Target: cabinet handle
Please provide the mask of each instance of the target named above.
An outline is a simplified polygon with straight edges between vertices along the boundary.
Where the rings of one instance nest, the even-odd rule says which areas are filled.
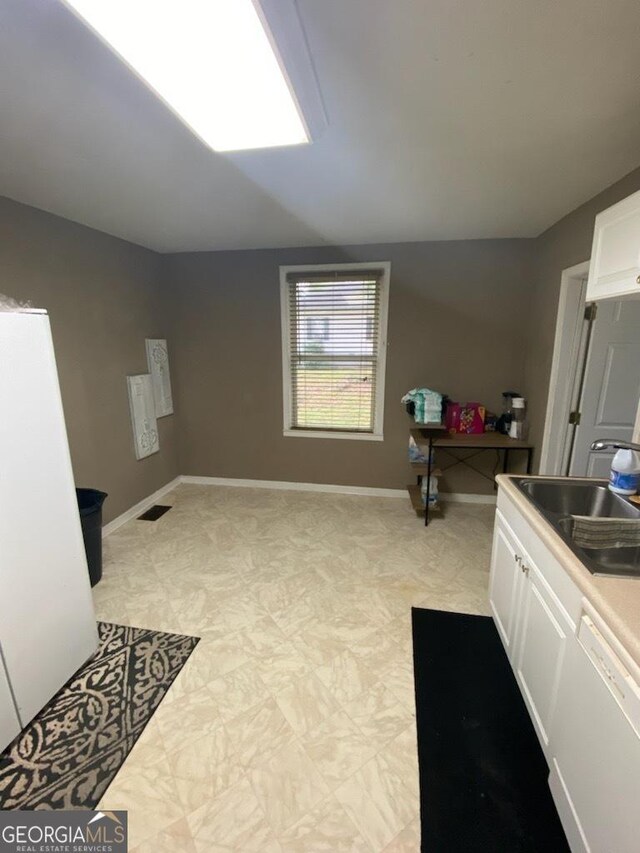
[[[522,570],[527,577],[529,574],[529,567],[523,564],[522,565]]]
[[[516,564],[521,564],[522,560],[522,559],[519,555],[515,554],[514,553],[514,557]]]
[[[639,286],[640,284],[640,275],[638,275],[636,279],[636,282]]]

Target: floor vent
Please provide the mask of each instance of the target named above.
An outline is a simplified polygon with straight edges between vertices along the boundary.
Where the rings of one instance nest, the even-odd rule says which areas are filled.
[[[153,521],[157,520],[172,508],[171,506],[161,505],[153,505],[138,518],[138,520]]]

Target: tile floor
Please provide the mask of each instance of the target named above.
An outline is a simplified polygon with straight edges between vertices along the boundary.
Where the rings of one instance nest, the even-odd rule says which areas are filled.
[[[419,814],[410,617],[411,605],[487,614],[487,586],[493,507],[456,503],[426,531],[404,500],[204,486],[182,485],[162,500],[174,508],[157,522],[131,521],[105,540],[104,579],[94,590],[98,619],[201,636],[201,641],[103,799],[100,807],[129,810],[130,848],[138,853],[224,853],[235,851],[267,853],[416,853],[419,849]]]

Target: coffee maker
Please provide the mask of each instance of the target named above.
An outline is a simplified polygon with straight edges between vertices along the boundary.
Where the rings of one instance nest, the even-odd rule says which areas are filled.
[[[513,419],[513,399],[522,397],[521,393],[517,391],[506,391],[502,393],[503,403],[503,411],[497,422],[496,428],[498,432],[509,435],[510,431],[511,423]]]

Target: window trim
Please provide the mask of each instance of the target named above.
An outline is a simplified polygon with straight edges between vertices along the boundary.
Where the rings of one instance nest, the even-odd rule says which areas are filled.
[[[329,264],[309,264],[280,266],[280,286],[283,396],[283,436],[290,437],[322,438],[379,441],[384,441],[383,425],[384,419],[385,387],[389,289],[391,265],[390,261],[370,261],[372,262]],[[374,414],[373,432],[369,433],[344,430],[313,430],[292,428],[291,371],[291,343],[289,335],[290,323],[287,274],[292,273],[305,272],[310,273],[340,271],[348,271],[352,269],[356,270],[377,269],[383,270],[380,285],[379,341],[377,354],[376,395]]]

